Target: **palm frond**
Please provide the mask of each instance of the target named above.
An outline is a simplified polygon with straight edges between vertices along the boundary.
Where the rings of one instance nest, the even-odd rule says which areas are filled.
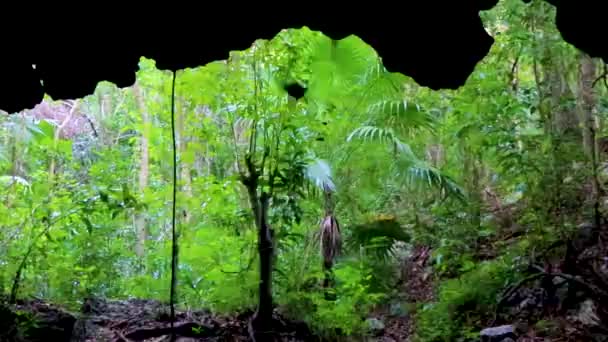
[[[334,192],[336,188],[335,184],[332,178],[331,168],[328,163],[323,160],[319,159],[315,159],[306,166],[305,176],[308,180],[317,187],[327,192]]]
[[[236,127],[245,128],[250,128],[253,122],[253,119],[249,118],[241,117],[237,117],[234,122],[234,126]]]
[[[361,139],[368,142],[373,141],[378,141],[388,143],[403,155],[403,156],[413,160],[417,160],[410,146],[406,143],[399,139],[392,128],[384,128],[375,126],[371,126],[363,126],[356,128],[347,138],[348,143],[354,139]]]
[[[348,244],[349,248],[355,250],[362,248],[371,255],[383,260],[385,260],[394,253],[393,245],[397,242],[409,242],[410,237],[394,216],[380,216],[379,218],[370,222],[364,224],[356,225],[350,228],[351,235]]]
[[[361,139],[365,141],[374,141],[374,140],[386,142],[394,142],[398,139],[395,134],[391,128],[383,128],[375,126],[368,125],[356,128],[347,138],[347,142],[349,142],[356,138]]]
[[[356,129],[347,137],[347,141],[357,138],[367,141],[380,141],[391,144],[399,153],[399,158],[397,161],[397,167],[401,170],[405,170],[406,180],[411,184],[422,184],[426,185],[430,188],[438,189],[443,197],[453,197],[460,200],[464,200],[465,196],[461,187],[451,178],[418,158],[408,144],[399,139],[391,128],[382,128],[374,126],[363,126]],[[401,171],[396,173],[400,175]]]
[[[368,68],[361,78],[362,84],[374,84],[374,86],[382,85],[384,84],[394,89],[395,84],[393,79],[387,71],[381,62],[381,61],[378,57],[376,60],[371,62]]]
[[[426,129],[430,131],[434,131],[435,123],[435,117],[428,112],[421,109],[419,105],[410,103],[406,100],[383,100],[374,103],[368,107],[368,115],[375,117],[379,117],[382,120],[387,122],[389,126],[394,128],[406,134],[409,134],[417,129]]]
[[[464,202],[466,196],[464,190],[449,176],[443,173],[439,170],[421,161],[408,167],[406,173],[406,179],[410,184],[423,185],[429,188],[439,190],[443,198],[451,197]]]

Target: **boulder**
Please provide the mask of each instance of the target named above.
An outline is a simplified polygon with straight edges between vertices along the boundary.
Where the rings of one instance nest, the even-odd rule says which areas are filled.
[[[515,332],[515,327],[512,325],[501,325],[503,326],[491,327],[483,329],[480,333],[481,339],[482,342],[504,342],[513,341],[517,340],[517,336]]]
[[[27,341],[31,342],[42,341],[70,341],[71,332],[76,319],[73,315],[58,307],[43,302],[38,300],[29,300],[17,303],[17,305],[5,305],[0,303],[0,341]]]

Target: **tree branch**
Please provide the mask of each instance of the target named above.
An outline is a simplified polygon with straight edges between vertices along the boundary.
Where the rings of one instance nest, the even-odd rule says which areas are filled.
[[[596,84],[599,80],[603,80],[603,82],[607,89],[608,89],[608,65],[606,64],[604,64],[604,69],[601,75],[595,79],[592,83],[592,88],[594,88]]]

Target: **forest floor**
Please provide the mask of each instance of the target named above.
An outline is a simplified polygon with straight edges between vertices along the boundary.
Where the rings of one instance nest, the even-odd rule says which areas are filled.
[[[168,306],[157,301],[138,299],[115,301],[92,298],[86,300],[78,314],[71,313],[59,307],[40,300],[22,300],[8,310],[0,311],[0,341],[64,341],[68,342],[85,341],[109,341],[114,342],[147,341],[152,342],[170,341],[170,321]],[[177,341],[250,341],[248,324],[253,311],[234,316],[216,316],[207,311],[177,311],[175,326]],[[417,247],[404,265],[402,270],[405,281],[401,283],[400,292],[404,294],[403,302],[414,303],[426,302],[432,299],[434,292],[434,280],[429,265],[430,249],[426,247]],[[384,342],[409,341],[413,333],[415,325],[412,312],[397,314],[392,313],[388,305],[375,311],[372,317],[384,322],[384,328],[375,336],[367,340]],[[320,339],[312,334],[305,323],[286,319],[275,313],[274,341],[314,341]],[[27,336],[20,335],[20,331],[27,331]],[[35,326],[30,324],[36,322]]]
[[[601,227],[600,234],[590,234],[589,224],[583,223],[579,226],[580,232],[569,241],[560,241],[537,257],[528,274],[519,283],[511,284],[498,297],[496,312],[485,312],[482,326],[512,325],[518,332],[518,341],[608,341],[608,329],[605,324],[608,320],[608,247],[608,226]],[[168,306],[157,301],[141,299],[114,301],[93,298],[85,300],[80,313],[75,314],[40,300],[24,300],[13,306],[0,306],[0,340],[9,342],[36,341],[106,341],[117,342],[140,341],[170,341],[170,319]],[[381,328],[375,331],[375,336],[363,340],[385,342],[410,342],[416,326],[415,309],[417,305],[435,300],[438,278],[431,265],[431,248],[417,245],[402,266],[397,302],[406,306],[396,309],[390,304],[379,307],[367,316],[380,322]],[[250,341],[249,324],[253,311],[230,316],[221,316],[202,310],[198,311],[177,311],[174,325],[179,341]],[[321,340],[310,331],[304,322],[290,320],[276,313],[273,341],[316,341]],[[480,245],[480,259],[491,260],[496,256],[495,243],[529,238],[525,235],[506,231],[494,240]],[[28,336],[20,336],[22,331],[28,331]],[[360,340],[347,338],[348,341]]]
[[[11,311],[0,312],[0,341],[47,341],[118,342],[141,341],[153,342],[170,341],[171,333],[168,306],[157,301],[136,299],[120,301],[109,301],[98,299],[88,299],[82,307],[81,313],[74,315],[58,307],[38,300],[22,301]],[[178,341],[250,341],[248,325],[252,312],[231,317],[213,315],[207,311],[177,311],[174,325]],[[304,323],[287,320],[276,314],[273,335],[274,341],[309,341],[314,338]],[[18,327],[28,331],[28,336],[19,336]],[[24,326],[32,321],[27,318],[33,318],[37,326]],[[19,315],[20,312],[27,312],[26,316]]]
[[[390,307],[384,307],[376,311],[373,317],[381,320],[385,325],[385,329],[373,341],[386,342],[409,342],[414,333],[415,328],[414,313],[409,311],[418,303],[426,303],[433,299],[435,292],[435,279],[429,264],[431,253],[431,249],[426,246],[419,246],[414,248],[411,255],[403,265],[401,278],[404,279],[400,285],[400,293],[404,294],[403,302],[409,303],[408,308],[401,314],[393,312]]]

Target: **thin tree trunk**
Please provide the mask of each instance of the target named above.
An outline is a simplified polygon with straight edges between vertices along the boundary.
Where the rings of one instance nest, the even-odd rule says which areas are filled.
[[[105,127],[104,123],[107,117],[111,115],[112,105],[112,98],[108,91],[107,87],[101,87],[99,90],[98,100],[100,109],[99,114],[98,120],[99,124],[99,128],[98,132],[100,136],[100,140],[103,146],[105,146],[111,143],[111,138],[108,133]]]
[[[185,127],[185,123],[187,116],[187,106],[182,98],[180,102],[180,109],[177,116],[179,152],[181,157],[188,151],[188,140],[189,138],[186,133]],[[182,191],[188,198],[192,198],[191,179],[191,163],[180,158],[182,160],[179,164],[180,170],[180,178],[182,181]],[[190,214],[187,210],[187,208],[183,208],[183,217],[186,224],[190,223]]]
[[[15,193],[15,189],[16,183],[15,178],[17,175],[18,164],[17,153],[17,145],[18,141],[17,141],[16,137],[11,137],[7,135],[5,140],[6,142],[6,146],[9,146],[9,141],[12,140],[11,153],[11,174],[13,178],[11,186],[11,193]],[[12,208],[12,200],[13,196],[6,196],[6,200],[5,203],[7,208]]]
[[[252,323],[256,334],[262,336],[271,329],[272,322],[273,301],[272,294],[272,274],[273,254],[274,254],[271,229],[268,220],[268,216],[269,198],[263,194],[258,199],[257,191],[249,191],[249,195],[252,203],[251,204],[256,217],[256,225],[258,229],[258,250],[260,261],[260,270],[258,307]]]
[[[599,201],[600,191],[597,170],[598,168],[596,146],[596,124],[593,112],[596,102],[593,86],[596,71],[594,62],[591,57],[581,52],[580,57],[580,76],[579,97],[581,113],[581,117],[584,125],[584,141],[585,151],[591,164],[593,176],[592,188],[594,205],[594,218],[597,229],[600,225]]]
[[[133,87],[134,94],[142,117],[143,129],[141,140],[141,152],[139,178],[139,190],[143,193],[146,189],[148,184],[149,172],[149,146],[150,124],[150,118],[146,107],[141,88],[137,82]],[[146,229],[146,221],[143,213],[136,213],[135,222],[135,227],[137,238],[135,250],[136,254],[139,258],[143,257],[145,253]]]
[[[53,149],[50,162],[48,176],[49,174],[49,183],[53,184],[56,168],[56,160],[55,156],[60,137],[63,130],[67,125],[73,116],[74,113],[78,106],[78,101],[74,101],[68,113],[68,114],[58,128],[54,131]]]
[[[243,183],[247,189],[251,207],[255,219],[255,223],[258,230],[258,252],[260,260],[260,270],[258,307],[256,312],[252,321],[253,334],[257,340],[266,341],[266,334],[271,330],[272,322],[273,303],[272,292],[272,283],[273,259],[274,251],[272,231],[269,223],[268,216],[270,197],[267,193],[261,192],[259,195],[257,190],[260,176],[251,160],[247,160],[247,165],[249,172],[249,176],[243,178]]]

